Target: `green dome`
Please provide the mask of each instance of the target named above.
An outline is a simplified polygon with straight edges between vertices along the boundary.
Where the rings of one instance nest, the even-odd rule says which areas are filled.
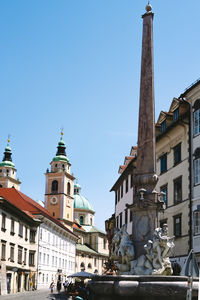
[[[69,163],[69,159],[67,158],[65,150],[66,148],[64,140],[63,141],[62,137],[61,135],[60,141],[58,143],[56,156],[54,157],[52,161],[60,161]]]
[[[15,168],[15,166],[13,162],[11,161],[3,161],[0,163],[0,167],[5,167],[3,166],[7,167],[11,167]]]
[[[75,194],[74,197],[74,209],[78,209],[89,210],[94,212],[94,209],[93,208],[87,199],[83,196],[79,194]]]
[[[60,161],[69,162],[69,158],[68,160],[67,156],[61,155],[56,155],[53,159],[52,161]]]

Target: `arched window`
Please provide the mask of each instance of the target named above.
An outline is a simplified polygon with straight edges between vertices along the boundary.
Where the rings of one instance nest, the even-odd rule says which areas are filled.
[[[83,272],[85,270],[85,266],[83,262],[80,264],[80,267]]]
[[[91,269],[92,267],[90,262],[88,265],[88,269]]]
[[[84,223],[84,216],[80,216],[80,225],[83,225]]]
[[[70,195],[71,187],[70,183],[68,181],[67,188],[67,194]]]
[[[52,190],[51,188],[52,192],[56,193],[54,192],[58,192],[58,181],[57,180],[53,180],[52,185]]]

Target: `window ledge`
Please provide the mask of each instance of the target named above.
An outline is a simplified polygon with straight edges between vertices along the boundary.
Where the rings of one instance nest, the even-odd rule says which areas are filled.
[[[15,232],[10,232],[10,235],[14,236],[15,234]]]
[[[6,230],[6,228],[1,228],[1,231],[5,232]]]

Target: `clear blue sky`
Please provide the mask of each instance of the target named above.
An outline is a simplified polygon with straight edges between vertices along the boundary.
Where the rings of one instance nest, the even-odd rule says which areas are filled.
[[[104,220],[114,212],[114,194],[108,192],[118,177],[118,168],[130,150],[131,146],[137,144],[137,135],[142,31],[142,21],[141,16],[144,12],[147,1],[117,0],[0,0],[0,81],[1,115],[0,156],[3,156],[7,135],[11,133],[11,144],[14,162],[18,171],[18,175],[22,183],[20,190],[36,200],[44,200],[45,179],[44,174],[55,153],[60,134],[60,128],[64,126],[64,139],[67,145],[67,154],[72,165],[72,171],[82,187],[82,194],[88,198],[96,211],[96,226],[104,230]],[[199,55],[200,43],[199,24],[200,0],[167,1],[151,0],[154,15],[154,50],[156,119],[161,110],[168,110],[173,97],[177,97],[194,81],[200,77],[200,62]]]

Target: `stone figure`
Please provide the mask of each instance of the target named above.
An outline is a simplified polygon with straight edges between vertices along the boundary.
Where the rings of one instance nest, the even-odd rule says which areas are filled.
[[[114,235],[112,241],[112,253],[111,257],[114,261],[118,269],[118,274],[124,274],[124,272],[130,272],[131,266],[131,262],[134,258],[134,247],[132,242],[127,231],[127,226],[123,225],[121,229],[122,230],[116,229],[115,230]]]
[[[153,236],[153,240],[148,240],[144,247],[146,254],[140,256],[134,261],[134,250],[133,243],[130,238],[126,230],[126,225],[122,226],[121,230],[117,229],[113,238],[113,247],[112,258],[115,262],[118,269],[117,273],[120,274],[148,275],[172,275],[172,269],[171,264],[169,258],[169,254],[170,250],[174,247],[173,237],[168,237],[168,228],[167,224],[163,224],[163,228],[156,228]]]

